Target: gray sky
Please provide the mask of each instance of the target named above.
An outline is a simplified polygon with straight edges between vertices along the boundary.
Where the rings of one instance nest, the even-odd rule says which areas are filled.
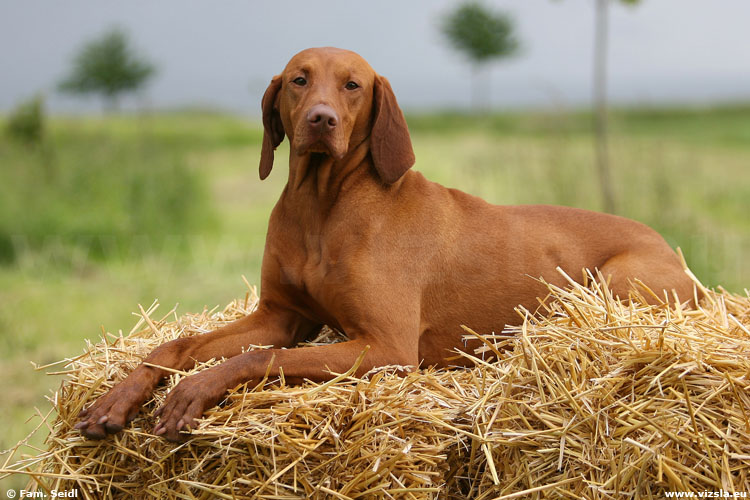
[[[463,107],[470,105],[468,67],[464,60],[441,40],[437,27],[442,13],[459,3],[455,0],[301,1],[278,0],[272,1],[116,0],[0,0],[0,111],[10,109],[18,100],[42,91],[51,110],[70,113],[100,109],[97,99],[61,96],[54,90],[80,44],[116,24],[128,30],[138,48],[159,66],[159,73],[141,98],[152,107],[207,106],[257,116],[262,93],[269,79],[281,70],[291,56],[305,47],[331,45],[358,51],[380,73],[389,78],[404,109]],[[610,26],[610,93],[614,102],[652,104],[683,102],[700,104],[750,99],[750,0],[645,0],[636,8],[613,5]],[[538,107],[576,107],[588,104],[591,88],[591,64],[593,45],[593,0],[487,0],[488,4],[509,12],[516,19],[524,52],[515,59],[494,64],[490,70],[492,103],[495,108]]]

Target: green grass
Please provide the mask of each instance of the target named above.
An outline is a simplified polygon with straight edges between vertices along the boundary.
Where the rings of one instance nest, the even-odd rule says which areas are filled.
[[[98,118],[55,117],[48,124],[44,146],[33,149],[0,136],[0,245],[5,244],[4,264],[0,264],[0,375],[3,379],[4,404],[0,409],[0,451],[12,445],[35,425],[25,422],[35,407],[45,408],[44,395],[60,381],[32,370],[29,362],[46,363],[81,353],[86,338],[96,340],[103,330],[128,332],[137,319],[130,312],[159,298],[163,314],[179,302],[178,314],[223,304],[246,291],[240,275],[257,284],[268,215],[286,181],[286,145],[282,146],[270,178],[260,183],[257,169],[262,131],[259,124],[220,114],[196,112]],[[750,196],[750,106],[705,110],[616,110],[611,114],[611,155],[620,213],[658,228],[673,246],[681,246],[697,275],[707,284],[740,291],[750,284],[750,218],[747,213]],[[419,169],[430,179],[476,194],[498,204],[549,203],[601,209],[594,167],[589,114],[538,113],[501,114],[478,117],[453,113],[408,116]],[[19,478],[2,481],[20,487]]]
[[[699,142],[706,145],[736,146],[746,150],[750,141],[750,103],[712,108],[646,108],[616,109],[609,112],[611,130],[614,135],[637,136],[655,139],[666,139],[673,138],[681,142]],[[549,136],[590,134],[592,130],[592,119],[590,113],[573,111],[514,112],[477,116],[447,111],[440,113],[427,114],[408,117],[410,130],[417,133],[428,132],[453,135],[457,130],[509,135]]]
[[[90,119],[76,123],[65,121],[55,122],[44,143],[35,147],[7,140],[0,142],[3,181],[0,185],[0,211],[7,216],[0,220],[0,260],[11,263],[31,251],[43,251],[56,245],[80,248],[92,257],[108,259],[132,246],[135,240],[147,238],[150,244],[163,245],[169,235],[204,230],[214,219],[213,205],[208,198],[208,189],[201,172],[187,166],[189,138],[171,142],[165,138],[148,130],[148,126],[137,127],[135,122],[124,125],[120,120],[112,120],[110,131],[103,122],[92,126]]]

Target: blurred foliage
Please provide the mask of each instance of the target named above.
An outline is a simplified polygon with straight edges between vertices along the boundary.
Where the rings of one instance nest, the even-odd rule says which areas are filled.
[[[509,16],[501,12],[494,12],[480,2],[470,1],[459,6],[442,19],[441,31],[453,47],[467,56],[471,63],[472,76],[471,99],[473,109],[477,112],[490,109],[490,74],[480,74],[481,69],[493,59],[508,57],[516,53],[519,48],[519,43],[515,35],[514,22]]]
[[[613,134],[621,138],[634,137],[650,138],[656,141],[662,140],[679,141],[687,144],[732,146],[744,149],[750,148],[750,103],[714,107],[710,109],[678,107],[650,107],[621,109],[615,108],[611,110]],[[407,115],[409,130],[414,133],[439,133],[453,135],[459,132],[489,132],[497,134],[534,136],[542,139],[556,134],[593,135],[592,113],[584,111],[552,111],[531,112],[523,111],[476,115],[460,111],[444,111],[438,113]]]
[[[44,110],[44,99],[40,94],[20,103],[9,115],[5,128],[7,134],[11,138],[29,145],[37,145],[42,142],[44,134],[44,123],[45,119]]]
[[[26,253],[62,246],[74,247],[97,260],[121,258],[138,246],[138,252],[159,251],[171,235],[205,231],[216,218],[204,174],[188,165],[184,149],[160,141],[149,133],[147,124],[140,123],[145,130],[128,138],[88,126],[82,121],[83,126],[66,128],[55,127],[44,150],[29,150],[11,141],[0,141],[0,178],[0,214],[0,262],[11,263]]]
[[[124,31],[115,27],[98,38],[88,42],[80,49],[73,62],[73,66],[70,73],[59,85],[59,89],[64,92],[81,94],[96,93],[102,94],[109,109],[116,108],[118,96],[123,93],[137,90],[145,84],[155,73],[155,67],[136,53],[130,45],[130,41]]]
[[[454,48],[466,54],[473,63],[482,64],[492,59],[513,55],[519,49],[519,44],[514,34],[514,24],[511,18],[504,13],[494,12],[479,2],[469,2],[461,5],[443,18],[442,32]]]

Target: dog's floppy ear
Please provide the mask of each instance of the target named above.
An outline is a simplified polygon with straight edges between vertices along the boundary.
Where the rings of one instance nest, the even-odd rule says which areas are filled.
[[[259,170],[260,179],[263,180],[270,174],[273,164],[274,158],[274,151],[283,140],[285,135],[283,125],[279,111],[277,107],[277,96],[281,86],[281,76],[276,76],[272,80],[265,92],[262,99],[262,118],[264,129]]]
[[[370,149],[375,167],[383,182],[390,184],[395,182],[414,164],[415,160],[409,133],[405,118],[397,103],[395,96],[387,79],[381,76],[376,76],[373,94],[373,101],[374,115],[371,134]]]

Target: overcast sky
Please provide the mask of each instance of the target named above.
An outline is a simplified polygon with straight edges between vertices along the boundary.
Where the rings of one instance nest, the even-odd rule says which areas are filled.
[[[53,112],[81,112],[100,109],[97,99],[62,96],[54,90],[80,45],[116,24],[128,30],[136,46],[160,68],[157,76],[147,88],[141,101],[155,108],[202,106],[258,115],[262,91],[271,77],[279,72],[294,53],[306,47],[331,45],[358,51],[380,73],[389,78],[404,109],[464,107],[470,104],[468,70],[465,60],[442,41],[438,28],[441,15],[459,3],[455,0],[297,1],[93,0],[0,0],[0,112],[38,91],[44,93]],[[610,95],[619,103],[657,104],[680,102],[703,104],[750,99],[750,0],[644,0],[639,7],[612,6],[610,29]],[[509,12],[516,20],[523,51],[514,59],[493,64],[490,73],[492,105],[498,108],[537,107],[578,107],[588,104],[591,91],[591,65],[593,46],[593,0],[487,0],[487,4]]]

